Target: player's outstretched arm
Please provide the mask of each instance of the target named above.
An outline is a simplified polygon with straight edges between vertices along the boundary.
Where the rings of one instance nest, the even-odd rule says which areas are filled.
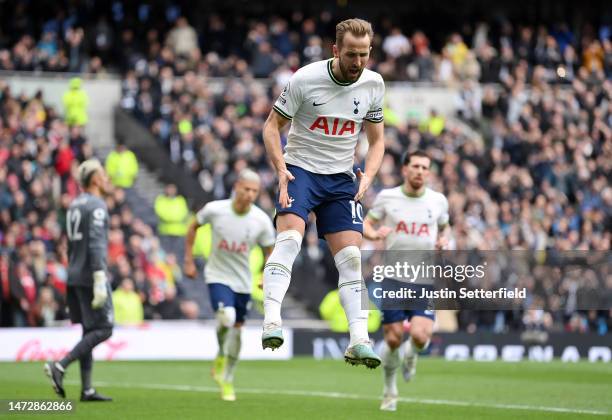
[[[384,226],[376,227],[377,221],[371,217],[367,216],[364,220],[363,227],[363,234],[366,239],[375,241],[376,240],[381,240],[385,238],[391,231],[390,227]]]
[[[288,207],[290,203],[287,191],[287,184],[294,179],[293,175],[288,171],[283,157],[280,138],[280,131],[290,120],[282,116],[277,112],[272,110],[264,125],[263,132],[264,143],[268,157],[269,157],[273,166],[277,173],[279,180],[279,202],[283,208]]]
[[[355,200],[358,201],[362,198],[365,192],[369,187],[377,173],[381,165],[384,154],[384,125],[381,121],[376,123],[368,121],[364,121],[364,125],[369,145],[368,151],[366,157],[365,172],[358,171],[357,175],[360,181],[358,192],[355,196]]]
[[[199,228],[199,224],[197,220],[195,220],[189,225],[186,237],[185,253],[184,262],[184,273],[187,277],[192,278],[196,278],[196,267],[193,258],[193,247],[195,240],[197,229]]]
[[[363,235],[366,239],[371,240],[377,240],[379,239],[377,234],[376,232],[375,223],[377,222],[367,216],[364,220],[363,227]]]

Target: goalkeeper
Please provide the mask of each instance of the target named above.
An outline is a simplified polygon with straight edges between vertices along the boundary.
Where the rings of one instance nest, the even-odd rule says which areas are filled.
[[[107,279],[106,270],[109,217],[103,197],[110,192],[110,184],[104,169],[98,160],[92,159],[84,162],[78,167],[78,179],[83,191],[71,204],[67,212],[66,221],[69,259],[67,301],[72,322],[82,324],[83,334],[82,338],[68,354],[58,362],[49,362],[45,364],[45,372],[50,379],[55,392],[62,398],[66,397],[63,382],[65,371],[72,362],[78,360],[80,364],[82,391],[80,401],[111,401],[111,398],[99,394],[92,386],[91,381],[93,361],[92,354],[93,348],[106,340],[112,335],[113,325],[113,309],[110,286]]]

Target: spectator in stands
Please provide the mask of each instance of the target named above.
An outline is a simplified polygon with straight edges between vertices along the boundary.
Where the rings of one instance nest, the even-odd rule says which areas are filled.
[[[34,312],[37,319],[37,324],[41,326],[55,326],[58,318],[58,313],[60,310],[60,306],[54,296],[53,290],[49,287],[41,287],[38,292],[38,297]]]
[[[59,147],[56,152],[55,166],[57,173],[63,178],[61,179],[67,180],[70,175],[71,170],[73,161],[75,156],[72,148],[69,143],[68,139],[62,139]]]
[[[42,37],[38,44],[37,43],[37,48],[39,52],[41,57],[46,57],[44,58],[52,57],[56,55],[58,51],[57,39],[56,38],[56,33],[51,31],[43,33]]]
[[[604,57],[604,66],[605,74],[608,79],[612,78],[612,40],[608,39],[603,39]]]
[[[157,228],[162,247],[167,250],[176,254],[181,262],[184,252],[184,243],[188,225],[190,213],[186,199],[182,195],[178,195],[176,185],[172,184],[166,185],[164,193],[156,197],[154,205],[155,211],[159,221]]]
[[[107,19],[106,15],[101,15],[93,30],[92,36],[94,48],[93,52],[97,54],[102,62],[107,62],[109,61],[115,35],[112,28]]]
[[[193,27],[189,25],[186,17],[182,16],[177,19],[174,28],[167,34],[166,43],[174,52],[177,56],[189,57],[192,55],[193,51],[198,49],[197,33]]]
[[[463,41],[461,34],[456,33],[451,34],[447,43],[444,48],[448,55],[456,71],[461,68],[465,61],[467,57],[469,50]]]
[[[421,129],[425,131],[434,136],[439,136],[444,129],[445,125],[445,118],[438,113],[436,109],[432,109],[428,118],[423,121]]]
[[[455,74],[453,66],[453,63],[448,50],[444,49],[441,56],[437,71],[436,80],[444,84],[452,85],[455,79]]]
[[[89,98],[82,86],[82,80],[77,77],[70,79],[68,92],[67,90],[63,96],[63,101],[65,112],[66,123],[70,126],[85,126],[88,121],[88,115],[87,110],[89,103]]]
[[[144,314],[143,305],[140,296],[135,290],[133,280],[130,278],[124,278],[121,282],[120,286],[112,293],[112,299],[114,308],[115,322],[118,325],[138,325],[142,323],[144,319]]]
[[[603,70],[604,58],[604,50],[599,40],[592,40],[585,49],[583,56],[583,64],[586,70],[591,73],[595,73]]]
[[[134,153],[126,147],[122,140],[118,140],[115,149],[107,157],[105,163],[105,168],[113,185],[121,188],[128,189],[132,187],[138,174],[139,166],[137,159]]]
[[[411,53],[411,47],[410,42],[406,36],[404,35],[399,27],[393,27],[390,32],[385,38],[383,42],[382,47],[383,51],[389,56],[396,59],[404,55],[407,55]]]
[[[77,73],[82,71],[85,69],[86,59],[84,48],[85,32],[83,28],[71,28],[66,32],[68,67],[68,71]],[[83,123],[78,125],[84,125]]]
[[[282,58],[278,53],[274,53],[269,42],[265,41],[258,44],[257,49],[253,54],[253,58],[251,64],[251,70],[255,77],[266,77],[272,73],[278,66],[281,62]],[[310,54],[316,56],[317,52],[311,51]],[[316,51],[321,52],[320,48]]]

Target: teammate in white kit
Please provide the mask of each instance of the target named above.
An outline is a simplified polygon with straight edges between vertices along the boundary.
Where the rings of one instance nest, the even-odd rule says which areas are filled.
[[[279,196],[276,204],[277,214],[275,221],[278,235],[274,249],[265,267],[263,280],[265,317],[262,338],[262,347],[275,349],[282,345],[281,304],[289,285],[293,263],[300,249],[309,213],[313,210],[316,215],[318,235],[326,240],[334,257],[339,274],[339,295],[349,323],[350,343],[344,355],[348,363],[376,368],[382,362],[371,347],[367,330],[367,310],[362,309],[361,294],[364,287],[362,279],[360,245],[362,240],[363,212],[359,201],[377,173],[384,155],[383,120],[384,82],[380,75],[365,68],[369,58],[373,33],[370,23],[359,19],[348,19],[336,25],[336,43],[333,47],[334,58],[307,65],[296,72],[277,100],[265,124],[263,134],[266,149],[279,178]],[[355,147],[363,125],[369,144],[364,173],[358,170],[359,185],[356,185],[353,170]],[[291,124],[284,156],[281,148],[280,131],[291,120]]]
[[[193,259],[192,249],[197,229],[210,222],[212,230],[212,243],[211,252],[206,265],[204,274],[209,290],[212,306],[216,314],[217,323],[218,354],[214,362],[212,373],[214,378],[220,385],[223,399],[229,401],[236,400],[233,384],[233,377],[241,346],[241,328],[245,320],[251,293],[251,273],[249,265],[250,250],[257,244],[263,248],[265,257],[269,257],[275,238],[275,232],[271,221],[267,214],[254,204],[260,189],[260,178],[254,171],[245,168],[240,174],[234,186],[234,196],[230,199],[208,202],[196,215],[196,219],[190,226],[186,237],[185,260],[185,274],[189,277],[195,277],[196,269]]]
[[[404,182],[401,186],[383,190],[379,193],[364,222],[364,236],[371,240],[384,240],[385,250],[390,251],[444,249],[448,242],[447,236],[449,229],[448,201],[444,195],[426,187],[429,174],[431,160],[425,152],[417,151],[404,157],[402,171]],[[416,372],[417,353],[427,348],[432,334],[434,321],[434,311],[425,303],[422,310],[383,310],[383,327],[385,343],[383,347],[382,356],[384,372],[384,386],[383,401],[380,408],[383,410],[396,411],[398,394],[396,382],[396,371],[400,364],[399,348],[403,340],[403,320],[410,320],[410,339],[405,343],[402,367],[404,379],[408,382]]]

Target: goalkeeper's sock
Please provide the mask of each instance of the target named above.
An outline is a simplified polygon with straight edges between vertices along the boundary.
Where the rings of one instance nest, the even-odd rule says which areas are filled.
[[[90,352],[82,357],[81,356],[80,363],[80,373],[81,377],[82,391],[84,392],[92,388],[92,379],[91,381],[92,373],[93,361],[92,352]]]
[[[263,276],[264,308],[265,315],[264,320],[264,325],[269,324],[277,324],[280,328],[281,322],[281,305],[290,283],[292,266],[301,248],[302,236],[297,230],[288,230],[278,234],[274,248],[264,267]]]
[[[368,310],[362,309],[362,303],[364,287],[361,270],[361,254],[359,248],[355,246],[349,246],[342,249],[334,256],[335,264],[339,273],[339,280],[338,284],[340,299],[348,321],[350,334],[350,346],[360,343],[369,343],[368,330],[367,332]]]
[[[385,341],[382,346],[382,352],[381,356],[384,375],[384,395],[398,395],[396,375],[397,370],[400,365],[400,356],[398,348],[391,350]]]
[[[224,350],[227,357],[227,363],[225,369],[224,378],[225,382],[233,382],[234,373],[238,360],[241,347],[241,328],[232,328],[228,331],[225,343],[225,348]]]
[[[217,357],[221,357],[225,355],[224,349],[225,345],[225,340],[228,330],[228,328],[224,326],[220,325],[218,325],[216,330],[218,343],[218,352]]]

